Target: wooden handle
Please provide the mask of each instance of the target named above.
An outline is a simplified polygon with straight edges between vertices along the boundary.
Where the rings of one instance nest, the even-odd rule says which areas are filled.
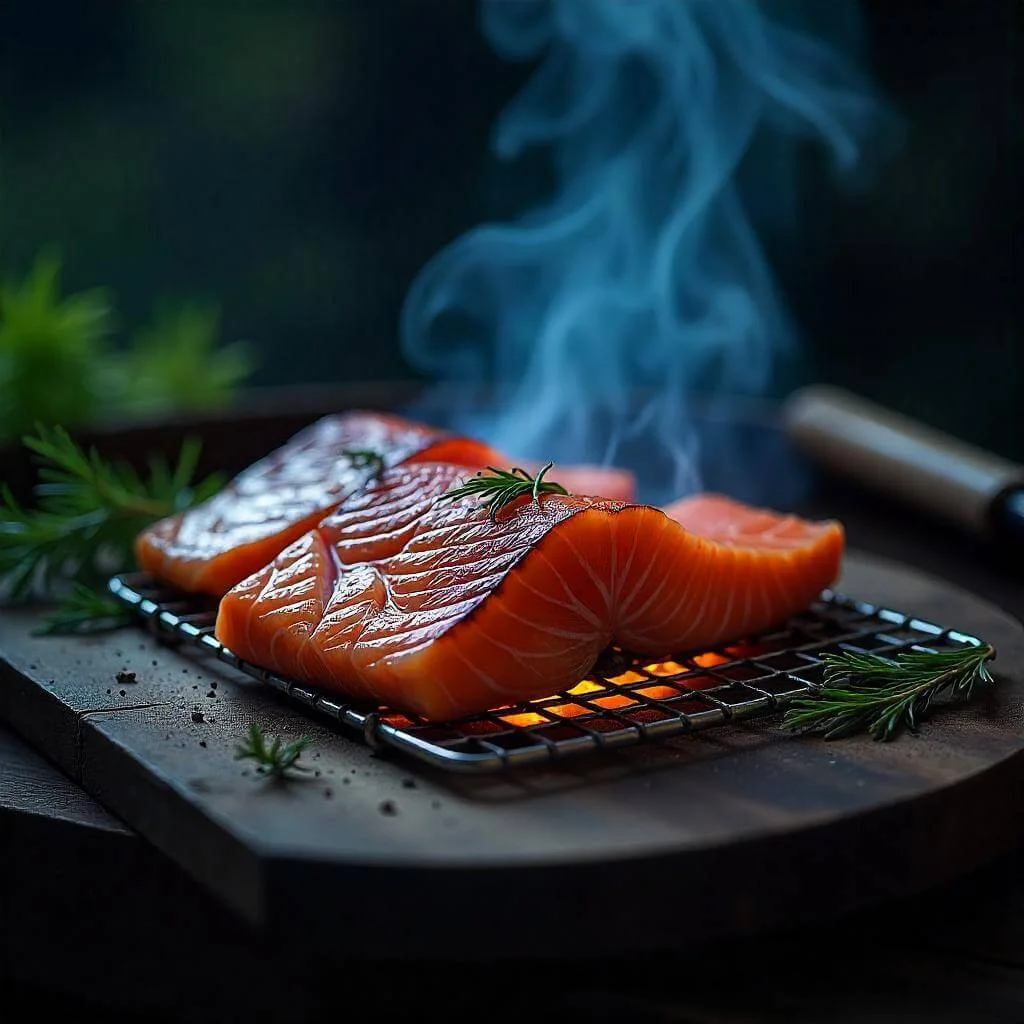
[[[990,534],[992,505],[997,496],[1011,488],[1024,486],[1024,467],[879,406],[842,389],[817,384],[793,393],[784,407],[785,430],[797,447],[832,470],[981,535]]]

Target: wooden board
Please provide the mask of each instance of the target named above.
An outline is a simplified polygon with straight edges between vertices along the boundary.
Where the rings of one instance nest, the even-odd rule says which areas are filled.
[[[851,555],[843,590],[983,636],[999,647],[1000,688],[970,707],[935,717],[922,735],[884,746],[861,738],[831,744],[788,736],[767,720],[501,778],[455,778],[370,750],[286,704],[267,688],[180,651],[161,647],[139,629],[86,640],[31,637],[32,614],[6,614],[0,624],[0,713],[100,801],[253,923],[324,938],[337,952],[411,956],[435,954],[439,922],[462,921],[467,954],[593,955],[668,946],[797,921],[796,904],[814,913],[835,913],[943,880],[992,858],[1020,837],[1024,636],[1016,620],[964,592],[889,563]],[[271,734],[314,736],[308,760],[317,773],[280,787],[257,780],[233,757],[235,744],[254,719]],[[135,671],[136,683],[117,683],[118,670]],[[827,884],[827,901],[805,898]]]

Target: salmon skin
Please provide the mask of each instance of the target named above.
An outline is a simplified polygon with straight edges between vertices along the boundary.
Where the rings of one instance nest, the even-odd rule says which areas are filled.
[[[140,568],[183,590],[219,596],[273,559],[281,550],[317,524],[330,509],[348,495],[361,489],[383,467],[427,459],[450,462],[464,467],[481,468],[503,457],[481,442],[398,417],[371,412],[355,411],[324,417],[298,433],[282,447],[244,470],[216,495],[200,506],[157,522],[138,535],[134,554]],[[380,457],[380,464],[366,457],[368,452]]]
[[[753,508],[720,496],[703,495],[675,504],[670,510],[597,498],[552,494],[521,497],[491,518],[476,496],[438,500],[470,475],[452,465],[426,463],[394,467],[344,500],[332,514],[221,599],[216,638],[242,658],[296,680],[438,722],[559,693],[581,681],[610,642],[640,654],[663,655],[741,640],[783,621],[809,605],[838,575],[844,544],[843,528],[836,522],[813,522]]]

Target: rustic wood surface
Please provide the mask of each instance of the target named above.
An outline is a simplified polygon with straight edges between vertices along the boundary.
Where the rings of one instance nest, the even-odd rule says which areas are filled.
[[[580,960],[558,967],[523,959],[490,967],[461,960],[487,924],[482,908],[469,917],[445,913],[437,921],[433,955],[396,965],[305,943],[305,931],[270,936],[237,920],[157,850],[119,823],[60,772],[0,725],[0,954],[4,1006],[31,999],[36,1013],[103,1014],[107,1022],[205,1019],[332,1020],[372,1001],[374,1019],[405,1020],[432,1007],[467,1019],[685,1021],[730,1024],[753,1021],[840,1022],[1019,1022],[1024,1019],[1024,852],[1019,846],[987,866],[917,895],[892,898],[858,913],[831,911],[829,884],[800,894],[827,913],[820,922],[756,932],[748,939],[705,942],[687,952],[601,958],[584,947]],[[947,578],[1024,618],[1024,582],[1001,554],[874,497],[826,480],[803,507],[806,514],[840,515],[854,544]],[[278,435],[338,401],[331,393],[320,403],[300,395],[278,423]],[[231,419],[210,431],[222,441],[218,459],[231,455]],[[139,437],[139,454],[167,437],[157,426]],[[934,730],[948,726],[949,717],[935,720]],[[931,732],[916,743],[933,743]]]
[[[251,923],[274,931],[298,929],[340,951],[386,956],[425,956],[436,947],[436,920],[446,914],[469,915],[486,906],[472,949],[479,956],[606,954],[675,946],[848,909],[948,879],[996,857],[1020,837],[1024,819],[1016,814],[1021,784],[1024,642],[1019,624],[984,601],[889,563],[851,555],[844,590],[983,636],[998,645],[1002,683],[987,698],[930,723],[927,736],[886,745],[858,737],[840,744],[787,736],[772,722],[749,723],[547,768],[485,778],[452,777],[395,755],[381,756],[292,707],[267,688],[184,650],[163,647],[138,628],[73,642],[32,636],[36,612],[10,613],[0,625],[0,713],[85,789]],[[307,759],[316,773],[281,786],[258,781],[234,758],[235,746],[254,719],[273,735],[314,737]],[[829,903],[799,900],[801,892],[828,879]],[[118,683],[120,671],[135,672],[135,683]]]

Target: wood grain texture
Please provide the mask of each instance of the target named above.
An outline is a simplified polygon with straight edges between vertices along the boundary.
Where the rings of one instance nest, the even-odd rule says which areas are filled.
[[[134,834],[104,809],[75,782],[58,770],[7,728],[0,724],[0,815],[6,816],[5,833],[13,839],[15,827],[28,815],[66,824],[71,829],[79,827],[134,839]]]
[[[381,757],[291,707],[266,688],[132,630],[83,642],[33,638],[31,615],[9,615],[0,627],[5,712],[19,729],[65,763],[88,791],[253,923],[275,929],[301,927],[308,938],[320,936],[338,950],[373,955],[427,955],[437,947],[437,921],[461,916],[472,925],[474,955],[594,955],[680,945],[793,921],[805,887],[830,878],[830,902],[809,911],[833,914],[941,881],[994,857],[1019,837],[1024,647],[1019,623],[966,593],[886,563],[852,556],[844,590],[981,635],[997,644],[1002,685],[987,700],[933,719],[923,736],[885,745],[858,738],[834,744],[782,735],[773,722],[750,723],[573,763],[488,779],[450,777],[395,758]],[[235,744],[253,719],[271,734],[314,736],[306,762],[319,773],[280,787],[255,780],[234,757]],[[138,682],[121,688],[112,680],[117,669],[135,670]]]

